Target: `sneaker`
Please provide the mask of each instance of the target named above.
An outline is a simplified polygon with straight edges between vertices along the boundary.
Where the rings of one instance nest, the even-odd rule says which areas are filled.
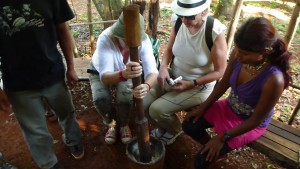
[[[82,145],[78,144],[77,145],[71,146],[69,147],[71,151],[72,156],[77,160],[82,159],[84,156],[84,147],[83,149]]]
[[[5,160],[2,153],[0,151],[0,169],[16,169],[18,168],[9,163]]]
[[[176,138],[184,132],[182,131],[181,131],[176,134],[171,134],[168,132],[164,133],[160,138],[159,140],[163,142],[165,145],[169,145],[173,143],[174,141],[175,143]]]
[[[61,166],[59,162],[57,162],[54,166],[49,169],[64,169],[62,165]]]
[[[105,136],[105,142],[108,144],[114,144],[116,142],[117,136],[116,130],[115,127],[109,127],[109,128],[106,133]]]
[[[162,129],[156,128],[152,130],[150,134],[151,136],[156,138],[159,139],[166,133],[166,131]]]
[[[121,141],[125,144],[127,144],[132,138],[131,130],[130,129],[128,125],[120,128]]]

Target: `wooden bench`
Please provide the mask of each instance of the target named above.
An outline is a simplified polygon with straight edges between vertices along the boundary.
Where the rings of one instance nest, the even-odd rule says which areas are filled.
[[[260,138],[254,142],[248,145],[251,147],[265,154],[271,158],[275,159],[281,162],[286,165],[291,167],[295,169],[300,168],[299,164],[300,152],[300,130],[288,125],[278,121],[272,119],[271,123],[270,124],[267,129],[266,133]]]

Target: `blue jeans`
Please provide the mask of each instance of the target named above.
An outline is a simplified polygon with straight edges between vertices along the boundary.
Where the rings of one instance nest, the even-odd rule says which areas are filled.
[[[120,82],[117,84],[109,86],[104,85],[102,81],[100,79],[99,75],[94,74],[90,74],[89,78],[90,82],[93,99],[93,103],[96,108],[97,112],[102,116],[104,124],[108,125],[108,124],[112,122],[113,119],[116,119],[118,125],[121,127],[128,125],[129,121],[129,116],[131,109],[131,108],[133,101],[133,95],[131,91],[128,89],[132,87],[132,83],[131,79],[128,79],[128,80],[124,82]],[[114,114],[112,92],[113,89],[115,89],[115,100],[116,114]],[[95,69],[91,64],[91,69],[95,70]]]
[[[62,138],[64,142],[67,146],[71,146],[76,145],[80,143],[81,135],[80,129],[75,116],[74,111],[74,107],[72,102],[71,95],[64,81],[62,81],[44,89],[36,90],[17,91],[15,92],[7,91],[8,98],[13,107],[13,111],[19,123],[28,146],[34,160],[40,168],[44,169],[48,169],[57,163],[58,161],[53,149],[53,139],[47,128],[44,105],[41,98],[42,96],[46,98],[50,106],[52,107],[59,119],[59,123],[64,131]]]

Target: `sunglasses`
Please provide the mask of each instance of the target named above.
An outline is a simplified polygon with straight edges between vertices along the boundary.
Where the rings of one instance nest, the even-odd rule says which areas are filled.
[[[188,20],[195,20],[196,15],[187,16],[183,16],[176,14],[178,17],[182,19],[185,18]]]

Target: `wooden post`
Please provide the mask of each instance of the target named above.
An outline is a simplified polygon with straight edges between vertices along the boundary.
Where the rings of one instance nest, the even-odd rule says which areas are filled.
[[[295,108],[294,109],[294,110],[288,122],[288,125],[290,125],[294,122],[293,121],[297,114],[300,108],[300,98]]]
[[[231,45],[233,41],[235,31],[239,20],[241,9],[243,4],[243,0],[237,0],[236,3],[234,10],[234,15],[229,27],[227,37],[227,44],[228,48],[227,55],[228,57],[231,50]]]
[[[73,36],[73,34],[71,37],[73,50],[74,58],[78,58],[79,56],[78,51],[75,40]],[[70,32],[72,32],[71,27],[68,22],[67,24],[69,28]]]
[[[139,5],[133,4],[135,5],[130,5],[126,7],[123,9],[125,34],[126,44],[129,47],[130,51],[130,60],[135,62],[139,62],[138,50],[138,46],[142,45],[141,44],[140,20],[139,11]],[[151,156],[150,139],[148,125],[148,121],[144,114],[143,100],[141,99],[134,98],[134,100],[136,111],[137,138],[140,157],[140,161],[144,163],[148,163],[151,162]],[[134,78],[132,79],[133,83],[133,88],[141,84],[141,75],[140,77]]]
[[[288,29],[286,35],[284,39],[288,47],[290,47],[290,46],[295,34],[297,26],[298,26],[300,21],[299,17],[300,5],[300,0],[297,0],[296,3],[295,8],[294,8],[292,16],[289,23]]]
[[[95,44],[94,42],[95,40],[93,32],[93,25],[91,25],[93,24],[89,25],[89,32],[90,40],[91,54],[93,54],[95,50]],[[92,17],[91,4],[91,0],[87,0],[87,10],[88,16],[87,14],[88,18],[88,22],[92,22]]]

